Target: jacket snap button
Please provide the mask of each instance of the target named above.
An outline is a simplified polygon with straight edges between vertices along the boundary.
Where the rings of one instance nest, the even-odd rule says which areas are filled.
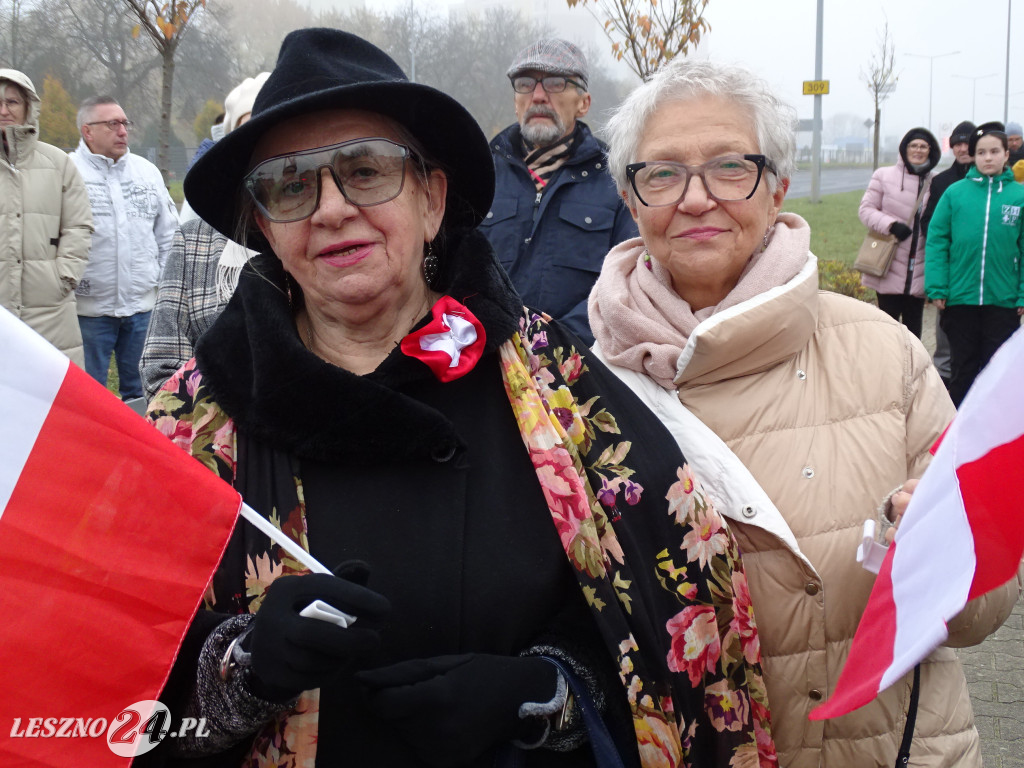
[[[819,592],[819,588],[817,584],[812,582],[805,585],[805,592],[809,595],[814,596]]]
[[[752,505],[744,505],[741,509],[741,513],[743,517],[748,518],[752,518],[756,515],[756,511]]]
[[[581,172],[581,174],[583,177],[587,177],[588,175],[588,171],[585,171],[585,170]]]
[[[600,163],[596,163],[595,167],[598,171],[599,170],[602,168],[602,164]]]
[[[592,218],[588,216],[584,218],[585,223],[590,224],[593,222]]]
[[[815,474],[813,468],[808,466],[803,469],[802,474],[804,478],[809,479],[813,478]]]
[[[487,219],[493,218],[494,214],[493,215],[493,211],[489,211],[486,216]]]
[[[802,381],[806,379],[806,373],[802,370],[798,369],[796,374],[798,379]]]
[[[816,689],[811,689],[808,694],[811,699],[815,701],[820,701],[822,698],[822,694],[820,690]]]
[[[531,238],[528,237],[524,239],[524,244],[528,244],[527,245],[531,242]]]
[[[452,459],[456,451],[456,445],[452,442],[446,442],[438,444],[434,447],[431,453],[433,459],[439,463],[443,463]]]

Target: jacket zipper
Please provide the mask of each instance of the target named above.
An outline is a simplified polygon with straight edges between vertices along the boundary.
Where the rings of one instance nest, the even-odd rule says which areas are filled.
[[[983,241],[982,247],[979,292],[979,305],[983,305],[985,272],[985,265],[987,249],[987,238],[990,213],[991,200],[993,177],[989,177],[987,193],[987,199],[984,216]]]

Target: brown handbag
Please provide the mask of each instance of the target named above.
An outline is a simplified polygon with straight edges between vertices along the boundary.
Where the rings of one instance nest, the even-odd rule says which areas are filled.
[[[880,233],[869,229],[861,245],[854,263],[853,267],[863,273],[877,277],[885,277],[890,267],[898,245],[898,240],[894,235]]]
[[[869,229],[861,245],[852,267],[863,273],[880,278],[886,275],[890,267],[898,246],[899,242],[895,236],[889,233],[882,233]],[[930,182],[923,186],[907,223],[907,227],[913,227],[913,221],[925,193],[930,186]]]

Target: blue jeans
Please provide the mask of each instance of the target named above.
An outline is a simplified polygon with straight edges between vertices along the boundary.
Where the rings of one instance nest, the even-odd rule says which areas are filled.
[[[85,366],[87,373],[106,387],[111,354],[115,354],[121,398],[125,400],[143,396],[139,364],[150,318],[151,311],[126,317],[88,317],[82,316],[78,317],[84,344]]]

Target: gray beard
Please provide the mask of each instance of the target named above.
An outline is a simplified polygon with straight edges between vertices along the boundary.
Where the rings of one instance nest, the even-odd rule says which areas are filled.
[[[545,146],[555,142],[566,134],[565,126],[559,118],[555,116],[553,124],[539,124],[521,123],[521,134],[524,139],[534,146]]]

